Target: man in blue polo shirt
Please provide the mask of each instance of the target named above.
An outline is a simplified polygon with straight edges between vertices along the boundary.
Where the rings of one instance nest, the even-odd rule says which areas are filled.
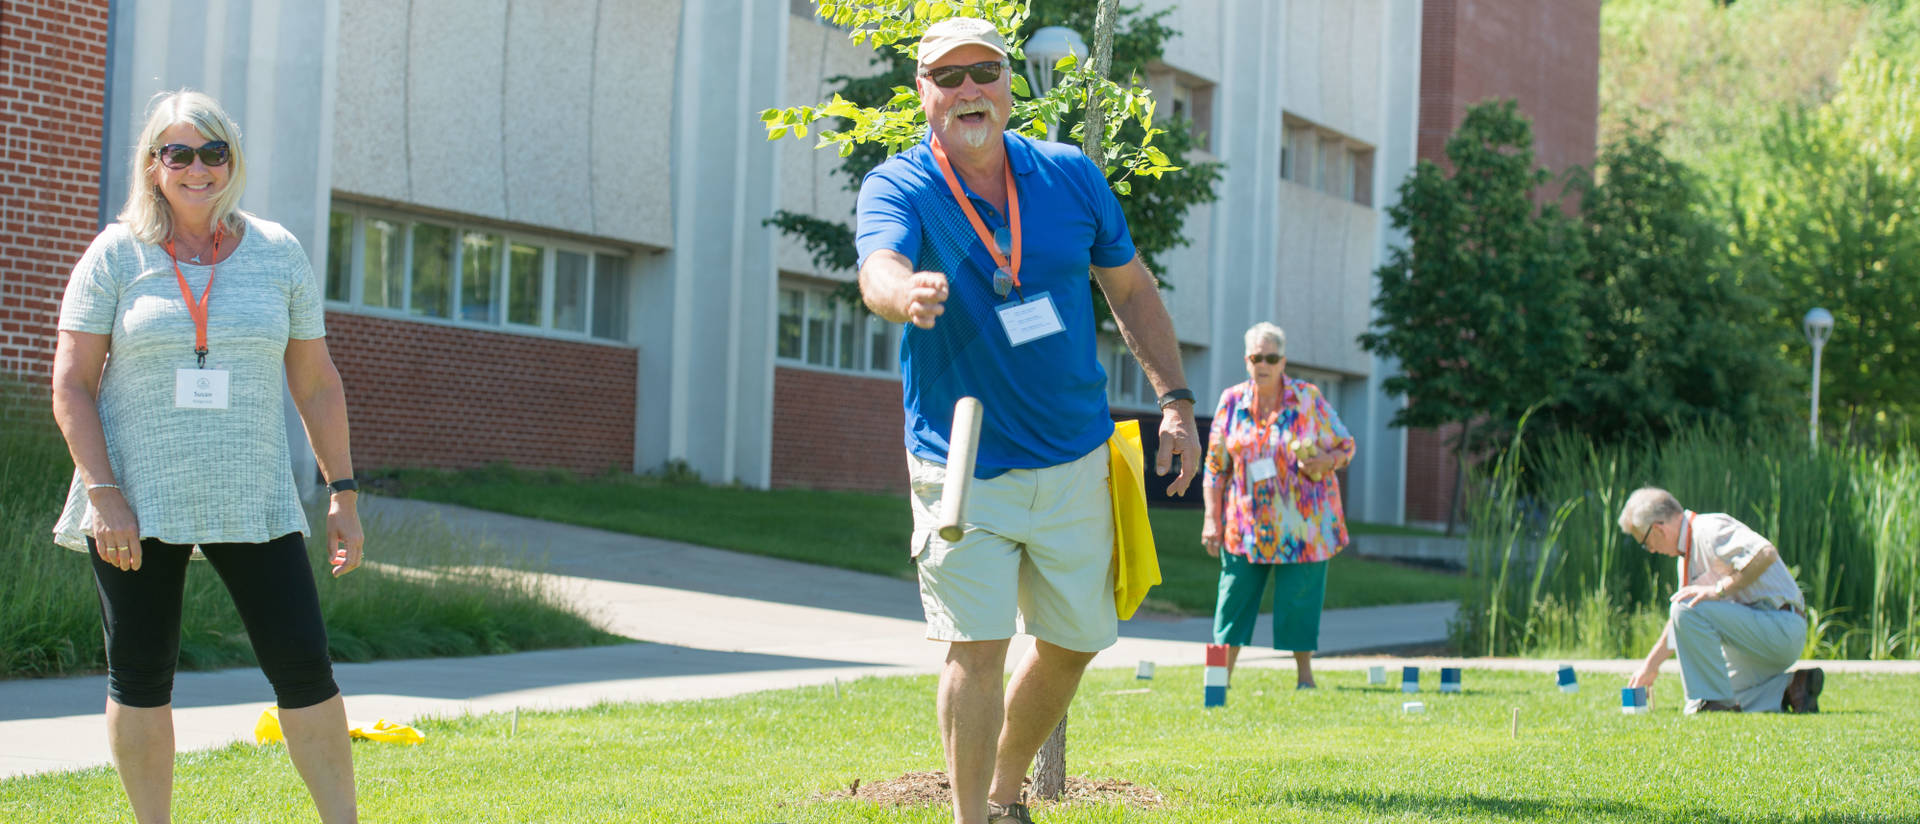
[[[938,713],[958,822],[1029,821],[1020,793],[1027,765],[1065,712],[1088,662],[1117,639],[1106,441],[1114,431],[1106,401],[1106,377],[1097,356],[1089,271],[1108,299],[1121,332],[1162,401],[1157,472],[1166,474],[1175,455],[1184,458],[1170,492],[1185,494],[1201,455],[1171,319],[1130,239],[1123,214],[1100,169],[1075,148],[1005,132],[1012,105],[1005,42],[991,22],[955,17],[930,26],[918,45],[918,88],[930,131],[928,140],[885,162],[866,177],[859,192],[857,240],[862,294],[869,309],[892,322],[907,322],[902,349],[906,437],[915,521],[911,550],[917,562],[930,639],[951,644],[939,688]],[[949,545],[935,527],[955,401],[968,394],[982,400],[984,415],[964,536]],[[1002,678],[1009,641],[1018,626],[1036,638],[1035,649],[1019,666],[1003,702]]]

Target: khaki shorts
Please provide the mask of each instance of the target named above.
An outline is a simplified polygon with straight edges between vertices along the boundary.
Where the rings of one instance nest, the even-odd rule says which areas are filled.
[[[1007,639],[1020,631],[1069,650],[1097,653],[1117,641],[1113,564],[1114,527],[1108,483],[1108,448],[1104,444],[1087,455],[1066,464],[1031,470],[1012,470],[989,480],[974,479],[962,538],[951,545],[939,537],[936,522],[946,466],[908,454],[914,521],[912,541],[930,641],[981,641]]]

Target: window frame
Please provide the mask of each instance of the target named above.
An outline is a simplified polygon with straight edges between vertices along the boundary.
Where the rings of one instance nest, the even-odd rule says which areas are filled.
[[[1344,202],[1370,209],[1374,208],[1372,187],[1377,159],[1375,147],[1291,113],[1283,111],[1279,172],[1280,179]]]
[[[1131,411],[1159,411],[1157,394],[1129,347],[1117,336],[1104,332],[1099,336],[1101,364],[1107,375],[1106,396],[1110,410]],[[1130,371],[1135,382],[1135,394],[1129,397],[1124,391]]]
[[[346,300],[324,299],[324,306],[330,310],[413,322],[632,348],[636,346],[630,305],[623,313],[626,319],[620,338],[593,335],[592,318],[595,307],[598,256],[609,256],[621,260],[629,303],[636,287],[638,255],[632,249],[592,243],[470,219],[407,212],[403,210],[336,200],[328,205],[330,233],[334,214],[349,215],[348,286]],[[453,254],[446,316],[413,313],[415,228],[423,223],[451,231]],[[366,260],[367,224],[370,219],[394,223],[401,242],[397,307],[366,304]],[[492,289],[497,303],[495,317],[485,322],[461,318],[466,263],[464,238],[471,232],[497,238]],[[538,326],[511,321],[509,304],[512,273],[512,249],[516,244],[540,248],[540,300]],[[578,331],[553,327],[557,284],[556,254],[562,250],[581,254],[587,261],[582,303],[583,329]],[[327,240],[330,254],[333,238]]]
[[[783,277],[777,284],[773,303],[775,327],[772,336],[774,364],[779,367],[803,369],[846,376],[877,378],[898,376],[901,331],[898,324],[892,324],[860,306],[848,304],[833,295],[833,287]],[[787,292],[800,293],[798,356],[780,354],[780,329],[784,297]],[[811,313],[820,307],[824,302],[827,316],[822,363],[812,363],[809,359]],[[877,366],[871,362],[875,326],[886,330],[888,356],[885,363]],[[839,367],[842,329],[851,326],[854,367]]]

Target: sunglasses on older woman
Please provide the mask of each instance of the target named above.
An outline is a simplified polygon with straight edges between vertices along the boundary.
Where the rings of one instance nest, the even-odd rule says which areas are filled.
[[[1268,354],[1250,354],[1245,357],[1249,363],[1258,363],[1263,362],[1270,365],[1277,364],[1283,359],[1283,355],[1270,353]]]
[[[177,170],[188,168],[196,156],[206,166],[210,168],[225,165],[230,159],[229,144],[224,141],[211,141],[196,148],[180,144],[167,144],[155,148],[153,154],[168,168]]]
[[[985,86],[1000,79],[1004,63],[996,60],[964,65],[941,66],[929,70],[924,74],[941,88],[957,88],[963,84],[965,77],[970,76],[976,84]]]

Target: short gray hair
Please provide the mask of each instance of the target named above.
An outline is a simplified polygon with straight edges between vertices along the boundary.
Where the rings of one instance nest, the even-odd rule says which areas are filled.
[[[1245,334],[1245,347],[1248,352],[1252,352],[1257,349],[1263,340],[1270,340],[1276,345],[1277,353],[1284,357],[1286,348],[1286,341],[1284,332],[1280,327],[1270,322],[1263,321],[1253,325]]]
[[[1663,522],[1683,514],[1684,510],[1674,496],[1662,488],[1647,486],[1636,490],[1630,495],[1621,512],[1618,521],[1619,527],[1630,535],[1643,534],[1653,524]]]
[[[216,100],[204,93],[184,89],[159,93],[151,100],[146,121],[133,148],[127,200],[117,219],[140,241],[156,245],[164,243],[173,232],[173,219],[169,205],[153,178],[153,167],[158,161],[155,155],[162,133],[178,123],[191,123],[203,138],[227,142],[229,151],[228,180],[225,188],[215,199],[213,216],[216,223],[225,226],[228,234],[238,234],[243,223],[238,206],[246,185],[246,165],[238,128]]]

